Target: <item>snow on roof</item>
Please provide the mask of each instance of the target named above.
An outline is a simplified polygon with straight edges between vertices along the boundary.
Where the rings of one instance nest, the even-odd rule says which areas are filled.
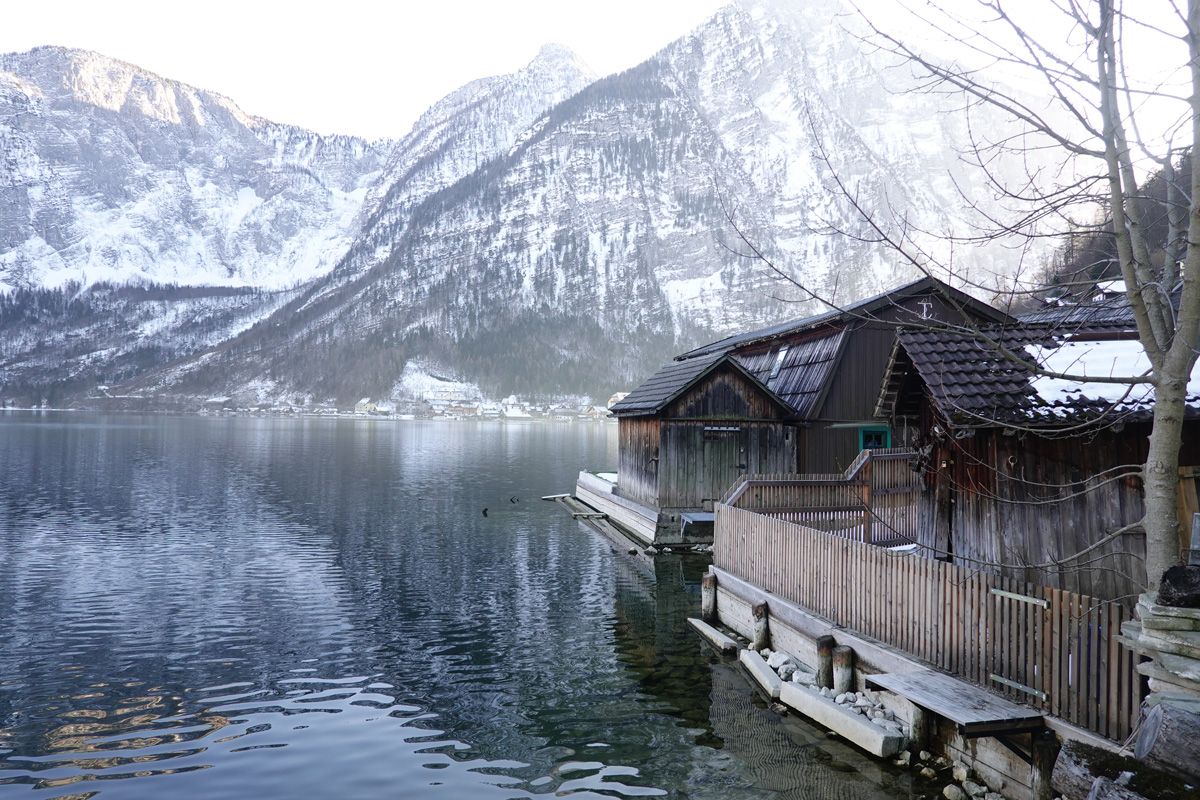
[[[1141,377],[1150,371],[1150,363],[1141,343],[1136,340],[1118,340],[1114,341],[1077,341],[1067,342],[1057,347],[1027,346],[1027,351],[1046,371],[1088,377]],[[1153,404],[1153,387],[1149,384],[1125,384],[1088,381],[1081,382],[1039,375],[1032,378],[1031,385],[1038,396],[1049,405],[1071,405],[1081,397],[1120,405],[1124,408],[1148,406]],[[1192,371],[1187,390],[1189,401],[1200,396],[1200,362]]]

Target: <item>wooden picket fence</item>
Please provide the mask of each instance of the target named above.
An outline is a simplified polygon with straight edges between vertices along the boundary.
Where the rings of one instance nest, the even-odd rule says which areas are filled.
[[[714,565],[844,627],[876,639],[972,682],[1116,741],[1125,740],[1137,719],[1141,696],[1133,654],[1116,639],[1128,614],[1120,605],[970,569],[841,537],[724,504],[715,507]]]
[[[725,504],[862,542],[892,542],[900,540],[918,540],[920,475],[908,467],[913,451],[905,449],[863,450],[844,473],[816,474],[745,475],[740,477],[721,500]]]

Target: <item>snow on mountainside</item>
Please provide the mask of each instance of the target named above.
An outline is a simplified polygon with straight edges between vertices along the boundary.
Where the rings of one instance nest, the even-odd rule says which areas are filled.
[[[182,356],[221,344],[263,319],[343,258],[355,234],[387,197],[390,205],[411,204],[503,151],[543,110],[592,80],[566,49],[548,45],[524,71],[472,82],[433,107],[400,143],[321,135],[247,115],[222,96],[198,90],[94,53],[50,48],[0,56],[0,217],[0,390],[30,400],[68,396],[96,383],[115,383]]]
[[[352,253],[339,268],[339,280],[345,280],[385,257],[405,226],[414,207],[431,194],[453,184],[510,149],[521,135],[549,108],[578,92],[597,78],[570,50],[558,44],[544,45],[535,59],[519,72],[476,80],[449,94],[423,114],[391,154],[380,179],[368,194],[362,214],[361,235]]]
[[[350,244],[352,224],[393,145],[341,136],[326,137],[249,116],[224,97],[159,77],[133,66],[92,52],[47,47],[0,57],[0,265],[0,291],[102,282],[284,288],[306,282],[329,271]]]
[[[194,398],[215,393],[327,398],[387,397],[412,363],[436,364],[496,397],[514,393],[586,394],[600,399],[635,384],[677,352],[730,333],[822,310],[811,302],[784,303],[779,296],[803,299],[760,263],[745,257],[729,214],[757,247],[810,288],[844,303],[914,278],[911,268],[869,238],[865,224],[833,184],[847,181],[862,205],[886,217],[901,215],[918,231],[965,231],[959,187],[986,207],[991,198],[957,160],[968,140],[965,120],[929,95],[904,93],[904,72],[861,48],[837,0],[738,0],[636,68],[597,80],[564,48],[550,46],[519,73],[471,82],[432,107],[388,154],[359,140],[323,138],[241,115],[227,100],[117,65],[104,82],[70,61],[100,58],[61,50],[2,57],[3,99],[21,113],[0,124],[4,157],[21,164],[18,189],[0,185],[0,233],[14,246],[0,255],[0,280],[43,280],[60,258],[80,276],[116,263],[169,272],[191,252],[205,265],[221,264],[227,285],[295,289],[219,300],[224,310],[198,329],[169,328],[160,352],[124,343],[118,369],[92,368],[106,360],[76,342],[71,371],[80,386],[104,373],[125,381],[120,391]],[[958,252],[955,267],[982,281],[1009,271],[1013,250]],[[49,359],[54,348],[12,354],[0,343],[0,383]],[[246,252],[286,246],[287,259],[239,261]],[[29,308],[6,311],[0,303],[0,326],[24,324]],[[61,74],[27,65],[58,60]],[[327,257],[350,239],[337,266]],[[98,162],[97,152],[117,162],[116,171]],[[998,129],[997,121],[976,117],[972,123]],[[920,243],[934,250],[942,245],[931,235]],[[830,227],[864,236],[828,235]]]
[[[449,365],[499,397],[511,392],[586,393],[599,398],[635,384],[672,354],[711,338],[811,312],[813,305],[779,303],[775,295],[797,295],[760,264],[744,258],[726,209],[755,244],[808,286],[840,301],[853,300],[916,277],[893,253],[850,236],[828,236],[829,227],[868,235],[867,226],[833,186],[837,177],[853,186],[862,205],[882,213],[904,215],[917,229],[964,231],[957,185],[986,204],[987,196],[958,163],[957,148],[967,145],[966,121],[935,106],[936,96],[897,94],[897,71],[861,50],[835,2],[795,4],[745,1],[728,6],[701,27],[634,69],[596,81],[534,120],[508,150],[439,190],[413,199],[398,180],[370,218],[346,262],[277,314],[192,374],[184,367],[142,386],[155,390],[196,388],[218,377],[236,382],[268,370],[319,396],[385,394],[415,357]],[[983,279],[1006,272],[1012,252],[999,248],[960,256],[955,265]]]

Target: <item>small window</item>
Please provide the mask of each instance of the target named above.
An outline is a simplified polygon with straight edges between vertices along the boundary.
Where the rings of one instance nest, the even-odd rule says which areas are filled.
[[[783,345],[778,352],[774,364],[770,373],[769,379],[774,379],[779,373],[789,349],[789,345]]]
[[[890,429],[883,427],[876,428],[864,428],[860,429],[860,449],[884,449],[891,447],[890,436]]]

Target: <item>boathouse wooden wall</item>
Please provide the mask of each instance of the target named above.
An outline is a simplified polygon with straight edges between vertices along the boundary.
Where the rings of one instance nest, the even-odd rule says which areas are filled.
[[[937,441],[924,465],[925,490],[922,494],[922,543],[952,556],[956,564],[1107,600],[1134,596],[1144,590],[1144,536],[1139,533],[1121,537],[1074,564],[1047,568],[996,567],[991,565],[1046,564],[1082,550],[1115,529],[1136,522],[1144,512],[1141,478],[1133,474],[1145,460],[1150,423],[1128,424],[1120,432],[1105,428],[1086,437],[1047,438],[1031,434],[1007,435],[999,428],[976,429],[970,436]],[[1185,424],[1180,464],[1200,464],[1200,422]]]
[[[772,398],[763,392],[759,387],[737,370],[727,367],[715,370],[698,383],[682,393],[665,410],[664,419],[745,420],[780,420],[786,415],[786,411]]]
[[[789,411],[740,371],[727,365],[713,371],[681,394],[657,415],[621,417],[618,422],[620,495],[658,509],[711,510],[713,500],[719,499],[740,474],[790,472],[796,465],[797,430],[785,421]]]
[[[784,422],[787,410],[739,371],[729,367],[715,371],[676,398],[665,410],[662,423],[658,499],[659,508],[697,508],[711,511],[713,502],[721,497],[741,474],[784,471],[796,464],[796,441],[793,429]]]
[[[618,470],[621,495],[650,506],[657,506],[661,421],[659,417],[621,417],[618,421]]]
[[[660,478],[659,508],[670,508],[711,510],[714,505],[743,474],[771,474],[788,471],[795,460],[795,430],[778,422],[724,420],[722,425],[710,421],[664,421],[662,450],[667,456]]]

